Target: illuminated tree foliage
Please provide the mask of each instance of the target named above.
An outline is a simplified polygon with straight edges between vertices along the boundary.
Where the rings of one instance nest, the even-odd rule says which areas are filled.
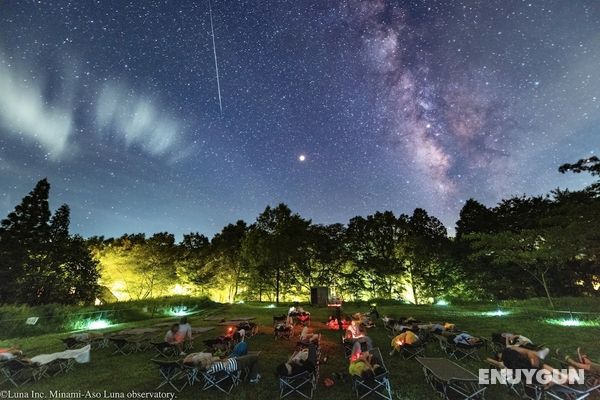
[[[33,304],[56,302],[73,303],[93,301],[102,284],[103,298],[138,299],[175,294],[206,294],[219,301],[259,300],[286,301],[308,297],[312,286],[327,286],[346,299],[401,298],[420,303],[457,298],[483,300],[537,297],[546,297],[551,306],[555,296],[599,295],[600,291],[600,187],[598,181],[579,191],[555,190],[545,196],[519,196],[505,199],[490,208],[472,199],[466,201],[456,224],[456,238],[449,238],[443,223],[419,207],[408,216],[387,211],[351,218],[347,224],[315,225],[283,204],[266,208],[249,227],[243,220],[227,225],[211,239],[198,232],[186,233],[178,244],[173,234],[162,232],[151,235],[129,234],[116,238],[93,237],[86,240],[69,232],[70,210],[65,204],[52,215],[48,206],[49,184],[44,178],[0,225],[0,302],[23,302]],[[561,166],[560,172],[585,172],[599,177],[600,160],[592,157]]]

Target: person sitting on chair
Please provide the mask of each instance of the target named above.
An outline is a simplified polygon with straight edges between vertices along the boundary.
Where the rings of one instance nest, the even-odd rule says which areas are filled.
[[[355,320],[349,325],[346,331],[346,340],[350,340],[356,342],[362,343],[366,343],[367,347],[369,350],[373,348],[373,344],[371,339],[366,334],[366,329],[364,325]]]
[[[179,328],[176,334],[176,338],[179,343],[181,343],[183,348],[192,348],[192,340],[193,342],[192,333],[192,328],[188,321],[188,318],[184,316],[180,319]]]
[[[318,342],[320,338],[320,334],[312,333],[310,332],[308,327],[306,325],[302,330],[299,337],[299,341],[304,343],[317,342]]]
[[[302,350],[295,353],[287,362],[280,364],[276,367],[276,374],[278,377],[287,376],[294,376],[306,371],[310,372],[314,371],[316,362],[316,347],[314,344],[310,344],[308,348]]]
[[[175,323],[171,327],[166,333],[163,341],[170,345],[175,346],[180,355],[184,355],[182,342],[178,340],[177,336],[179,329],[179,324]]]

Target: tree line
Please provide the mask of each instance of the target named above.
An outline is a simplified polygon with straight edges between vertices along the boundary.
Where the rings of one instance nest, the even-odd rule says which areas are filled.
[[[251,225],[241,220],[226,226],[212,238],[196,232],[185,234],[178,243],[173,234],[163,232],[147,237],[143,234],[129,234],[116,238],[93,237],[85,239],[69,233],[69,208],[64,204],[52,216],[48,207],[49,182],[42,180],[2,223],[0,230],[0,302],[40,303],[57,302],[67,303],[88,302],[105,293],[117,293],[128,298],[140,299],[178,293],[219,294],[221,301],[257,300],[277,302],[306,297],[312,286],[327,286],[346,299],[407,299],[418,304],[443,299],[487,300],[546,296],[551,304],[553,296],[598,295],[600,284],[600,183],[595,183],[579,191],[556,190],[544,196],[518,196],[503,200],[492,208],[472,199],[468,200],[461,210],[454,237],[449,237],[446,228],[438,219],[419,208],[408,214],[397,215],[389,211],[354,217],[345,224],[319,225],[295,213],[285,204],[267,207]],[[560,171],[600,175],[600,161],[594,157],[559,167]]]

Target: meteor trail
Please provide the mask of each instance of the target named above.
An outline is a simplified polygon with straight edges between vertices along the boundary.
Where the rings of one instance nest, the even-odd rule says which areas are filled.
[[[214,36],[213,18],[212,13],[211,0],[208,0],[209,6],[210,21],[212,37],[215,68],[217,85],[218,93],[218,97],[220,110],[221,116],[222,114],[222,101],[220,87],[220,83],[218,66],[216,50],[215,35]]]

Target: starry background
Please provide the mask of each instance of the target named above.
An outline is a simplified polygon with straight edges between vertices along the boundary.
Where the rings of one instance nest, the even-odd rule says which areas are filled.
[[[180,235],[194,230],[210,235],[239,218],[252,222],[265,206],[285,202],[295,211],[317,223],[347,222],[349,218],[382,210],[409,213],[416,207],[425,208],[452,229],[465,200],[472,197],[489,206],[511,195],[546,193],[557,187],[577,189],[590,182],[588,176],[558,174],[558,165],[597,153],[600,142],[600,4],[597,0],[397,1],[249,1],[213,0],[212,4],[223,108],[219,111],[208,2],[111,1],[13,1],[0,3],[0,212],[5,216],[42,177],[50,178],[52,208],[66,202],[72,207],[72,230],[85,236],[167,231]]]

